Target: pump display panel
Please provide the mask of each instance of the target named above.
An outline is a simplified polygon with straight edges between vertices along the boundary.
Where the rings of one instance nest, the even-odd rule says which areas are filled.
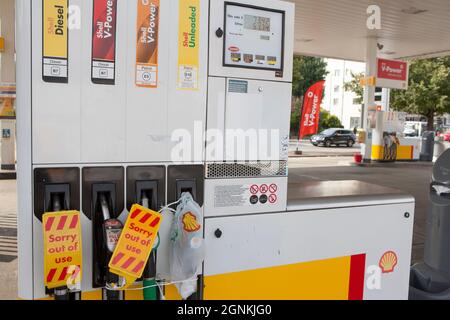
[[[225,22],[224,53],[223,66],[238,67],[279,71],[283,71],[284,34],[285,12],[252,6],[227,2],[225,5]]]

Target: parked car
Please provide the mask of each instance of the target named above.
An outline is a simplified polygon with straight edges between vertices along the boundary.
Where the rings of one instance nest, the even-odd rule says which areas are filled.
[[[353,147],[357,139],[355,135],[352,131],[338,128],[331,128],[333,129],[328,129],[320,133],[321,134],[313,135],[310,139],[311,143],[315,146],[322,145],[326,147],[330,147],[333,145],[337,146],[342,145],[349,147]]]
[[[427,124],[426,122],[410,121],[406,121],[404,125],[404,130],[403,134],[407,137],[421,137],[424,131],[426,131]]]
[[[444,141],[450,142],[450,131],[446,131],[448,132],[441,134],[441,137],[443,137]]]
[[[416,130],[410,127],[406,127],[403,132],[406,137],[417,137],[418,135]]]

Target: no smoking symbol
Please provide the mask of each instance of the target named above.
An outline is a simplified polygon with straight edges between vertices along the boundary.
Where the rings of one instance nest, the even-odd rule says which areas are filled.
[[[259,190],[258,186],[257,185],[253,185],[252,187],[251,185],[250,192],[253,194],[257,194]]]
[[[277,202],[277,196],[273,194],[269,196],[269,201],[271,204],[275,204],[273,203]]]
[[[269,188],[270,193],[276,193],[278,189],[277,185],[275,184],[271,184]]]

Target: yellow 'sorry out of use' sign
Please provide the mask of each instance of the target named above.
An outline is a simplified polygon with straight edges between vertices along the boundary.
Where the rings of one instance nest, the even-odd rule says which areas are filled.
[[[119,240],[109,264],[110,271],[126,279],[126,285],[120,289],[125,289],[141,277],[149,257],[158,233],[162,220],[162,215],[154,211],[136,204],[132,207]]]
[[[63,211],[61,212],[45,213],[42,218],[44,247],[44,275],[45,285],[50,289],[59,287],[76,285],[81,283],[82,272],[82,245],[80,221],[80,213],[77,211]]]

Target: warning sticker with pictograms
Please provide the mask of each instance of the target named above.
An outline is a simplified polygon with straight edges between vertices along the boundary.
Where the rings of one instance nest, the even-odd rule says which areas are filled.
[[[126,285],[121,289],[125,289],[130,285],[134,283],[137,279],[141,277],[157,236],[162,220],[162,215],[145,207],[138,205],[134,205],[131,210],[112,257],[109,263],[110,272],[126,278]]]
[[[63,211],[65,212],[44,213],[43,218],[44,262],[44,275],[45,285],[50,289],[66,286],[70,288],[77,288],[81,283],[82,274],[81,270],[82,262],[82,245],[80,221],[80,213],[77,211]]]
[[[213,206],[219,210],[219,208],[230,208],[234,207],[236,208],[251,207],[261,211],[261,206],[270,206],[272,207],[277,206],[281,207],[284,203],[279,201],[281,196],[282,198],[285,192],[283,184],[275,182],[272,180],[264,179],[266,180],[256,180],[248,185],[247,183],[241,184],[237,184],[233,181],[228,184],[218,184],[214,186],[214,192],[210,201],[213,201]]]

